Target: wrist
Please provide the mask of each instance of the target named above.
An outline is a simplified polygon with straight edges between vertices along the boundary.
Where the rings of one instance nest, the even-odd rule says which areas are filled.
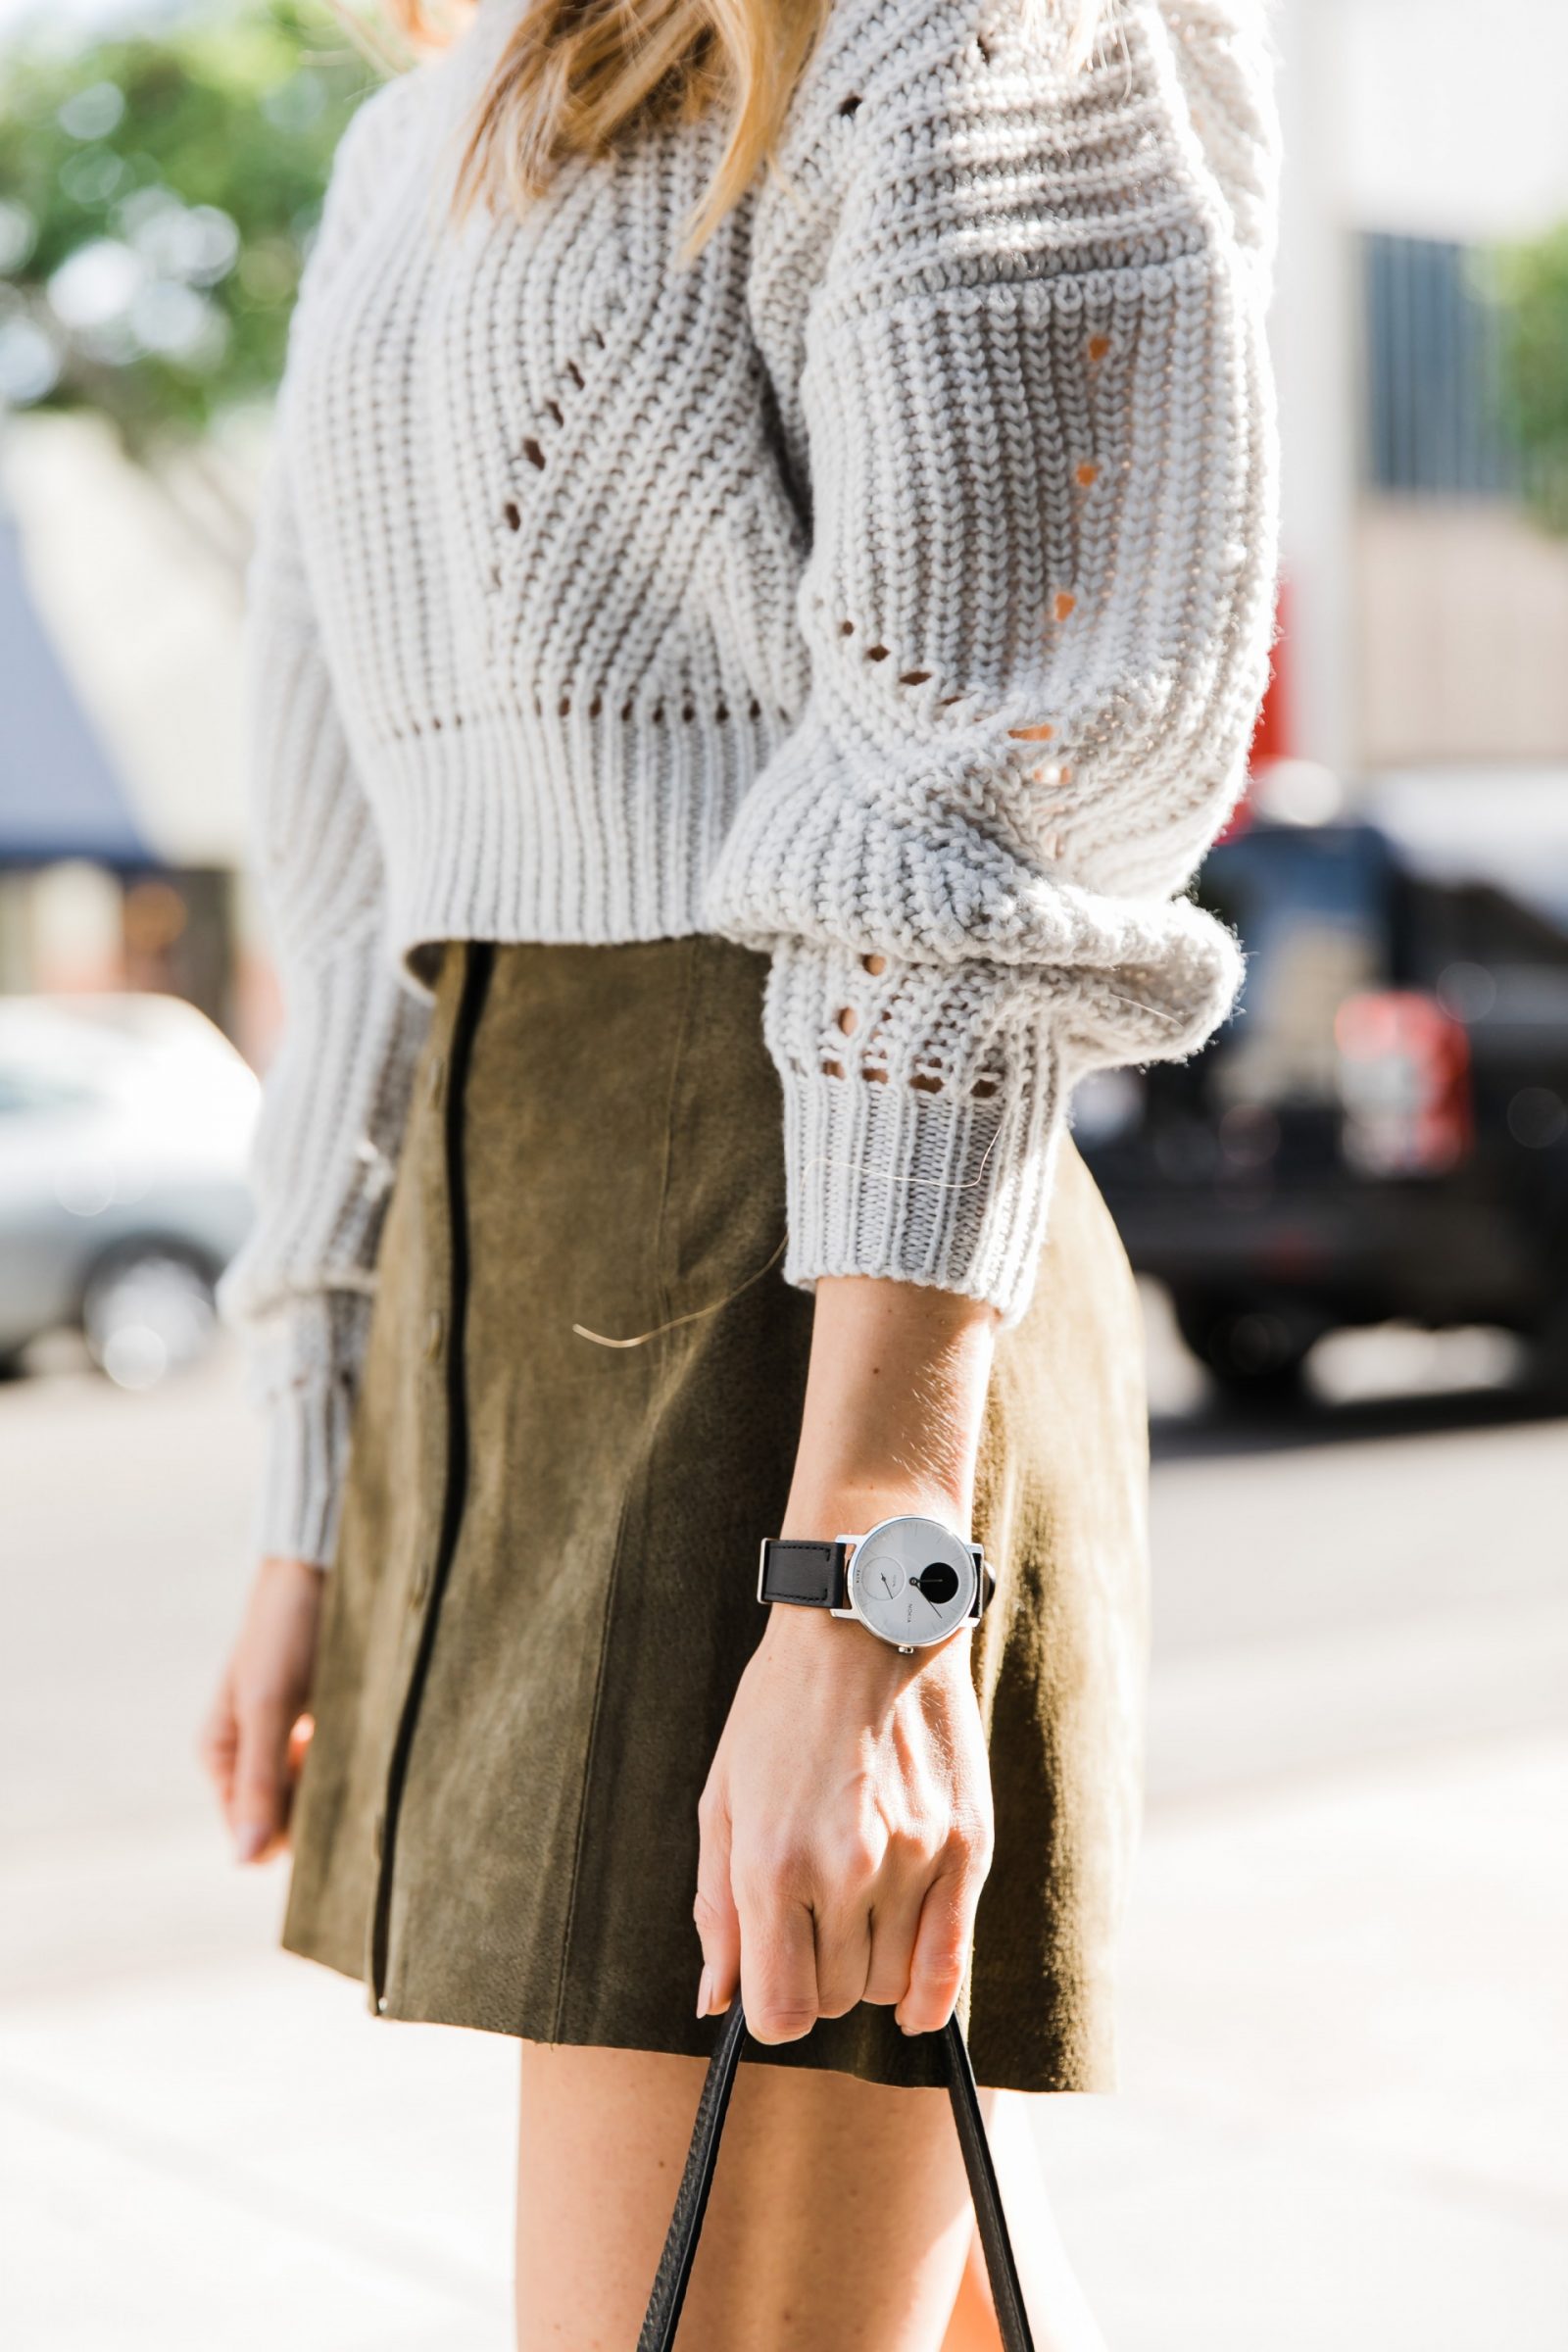
[[[848,1663],[878,1652],[900,1659],[933,1658],[978,1622],[995,1581],[949,1491],[933,1498],[929,1488],[905,1486],[850,1492],[836,1486],[823,1503],[794,1495],[779,1537],[762,1543],[757,1596],[770,1605],[768,1654]]]
[[[262,1556],[257,1565],[257,1579],[276,1584],[296,1586],[309,1591],[319,1591],[327,1572],[323,1564],[294,1554],[269,1553]]]
[[[859,1536],[888,1519],[903,1516],[933,1518],[967,1542],[972,1508],[972,1479],[933,1476],[915,1479],[891,1475],[882,1467],[825,1469],[814,1464],[798,1467],[778,1535],[792,1540],[832,1541],[844,1535]]]
[[[822,1278],[816,1285],[810,1363],[785,1533],[817,1540],[864,1530],[886,1518],[905,1515],[933,1517],[957,1534],[967,1533],[997,1319],[989,1306],[933,1289],[877,1278]]]
[[[924,1670],[956,1658],[966,1673],[973,1624],[963,1623],[943,1640],[906,1654],[853,1618],[835,1616],[824,1610],[779,1601],[770,1606],[760,1650],[783,1670],[879,1690],[899,1690]]]

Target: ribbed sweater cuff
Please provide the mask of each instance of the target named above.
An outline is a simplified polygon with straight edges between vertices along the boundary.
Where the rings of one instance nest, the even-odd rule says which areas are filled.
[[[1040,1054],[1029,1086],[988,1102],[956,1093],[926,1094],[900,1084],[783,1071],[789,1236],[785,1279],[808,1289],[822,1275],[868,1275],[918,1283],[986,1300],[1000,1309],[1005,1326],[1020,1320],[1032,1297],[1047,1219],[1059,1121],[1054,1056]]]
[[[256,1556],[294,1556],[328,1568],[334,1552],[352,1418],[353,1391],[342,1375],[324,1375],[282,1389],[270,1399],[266,1416],[264,1464],[253,1532]]]

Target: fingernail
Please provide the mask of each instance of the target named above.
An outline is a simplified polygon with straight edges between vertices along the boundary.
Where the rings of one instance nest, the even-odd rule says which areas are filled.
[[[267,1843],[268,1833],[264,1826],[256,1824],[246,1824],[236,1833],[235,1843],[236,1859],[242,1863],[249,1863],[257,1858]]]
[[[701,1975],[697,2002],[696,2014],[699,2019],[707,2017],[710,2012],[712,1989],[712,1976],[710,1967],[705,1964]]]

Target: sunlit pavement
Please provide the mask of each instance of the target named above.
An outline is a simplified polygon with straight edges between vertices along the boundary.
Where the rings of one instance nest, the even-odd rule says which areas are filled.
[[[1204,1417],[1155,1306],[1157,1631],[1147,1836],[1125,1960],[1123,2096],[1041,2103],[1041,2139],[1061,2221],[1117,2352],[1555,2352],[1568,2340],[1568,2024],[1565,2010],[1568,1628],[1567,1428],[1484,1386],[1497,1368],[1489,1342],[1371,1336],[1332,1350],[1325,1400],[1291,1424],[1250,1429]],[[192,1728],[241,1588],[253,1433],[228,1360],[175,1388],[126,1397],[69,1368],[0,1391],[4,1638],[0,1642],[0,2256],[9,2352],[502,2352],[507,2341],[512,2051],[484,2037],[371,2023],[356,1988],[271,1951],[280,1884],[228,1866],[188,1763]]]

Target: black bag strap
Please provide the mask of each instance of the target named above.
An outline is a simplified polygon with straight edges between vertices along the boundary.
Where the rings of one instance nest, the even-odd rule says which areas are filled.
[[[638,2352],[672,2352],[716,2164],[719,2142],[747,2032],[743,2008],[738,1996],[727,2011],[705,2080],[686,2164],[639,2341]],[[956,2016],[940,2032],[944,2070],[974,2206],[1004,2352],[1035,2352],[967,2047]]]

